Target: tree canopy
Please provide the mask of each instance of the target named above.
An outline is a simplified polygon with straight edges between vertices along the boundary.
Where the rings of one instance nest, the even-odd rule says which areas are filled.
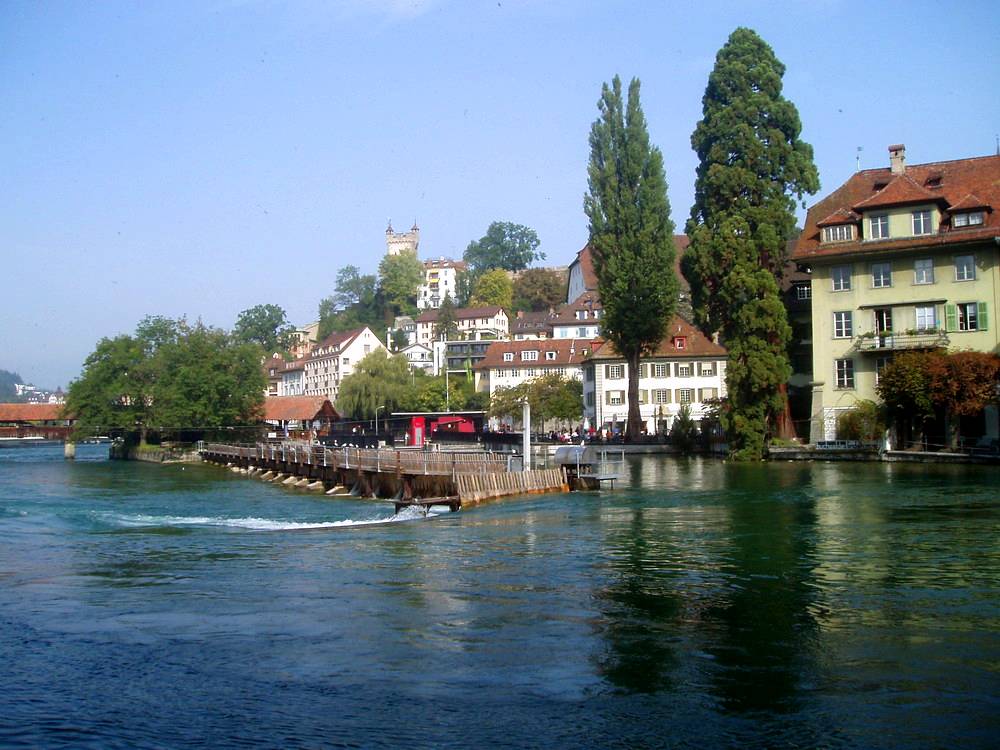
[[[782,96],[782,78],[785,68],[765,42],[751,29],[737,28],[719,52],[703,98],[703,115],[692,136],[692,145],[700,160],[696,174],[695,201],[686,230],[691,242],[682,267],[691,287],[695,322],[709,335],[720,332],[730,354],[726,377],[728,405],[722,416],[734,458],[760,459],[767,438],[786,409],[785,386],[790,373],[786,351],[791,333],[777,283],[787,258],[786,241],[795,229],[794,203],[820,188],[811,146],[799,138],[801,125],[796,107]]]
[[[638,379],[640,357],[653,349],[662,339],[677,302],[678,282],[674,273],[675,246],[662,157],[659,149],[651,145],[639,99],[640,81],[634,78],[629,85],[627,102],[623,101],[621,80],[616,75],[610,86],[604,83],[599,103],[600,117],[594,122],[590,134],[589,191],[583,202],[589,220],[590,244],[603,310],[602,333],[628,362],[628,412],[627,439],[635,439],[641,432]]]
[[[387,306],[391,308],[394,314],[409,314],[415,311],[418,292],[424,278],[423,264],[413,253],[403,252],[397,255],[386,255],[379,265],[379,276],[380,290]]]
[[[450,297],[445,297],[438,310],[438,316],[433,328],[433,336],[434,340],[452,340],[458,337],[458,326],[455,311],[455,307]]]
[[[377,349],[360,360],[351,374],[345,377],[341,383],[336,405],[339,412],[344,416],[355,419],[374,419],[378,407],[384,407],[388,412],[399,411],[402,404],[406,403],[410,395],[411,375],[407,359],[401,355],[389,355],[384,349]]]
[[[518,310],[544,311],[556,307],[564,302],[566,282],[559,272],[547,268],[530,268],[521,273],[513,285],[513,309]]]
[[[496,305],[510,311],[513,299],[513,285],[506,271],[499,269],[494,269],[484,273],[476,280],[470,302],[471,306],[491,306]]]
[[[138,325],[136,334],[102,339],[85,361],[82,376],[70,384],[66,408],[77,416],[79,432],[86,433],[116,428],[144,432],[150,428],[205,428],[250,424],[259,418],[266,384],[261,366],[261,351],[258,344],[239,342],[222,331],[199,324],[190,325],[183,319],[147,318]]]
[[[540,243],[535,231],[525,226],[509,222],[492,222],[485,235],[477,241],[470,242],[463,256],[473,277],[477,277],[486,271],[493,269],[502,269],[510,271],[517,271],[527,268],[533,261],[545,259],[545,254],[537,250]]]
[[[232,332],[233,339],[240,343],[249,343],[258,344],[266,353],[286,352],[293,344],[295,329],[289,322],[283,308],[273,304],[261,304],[243,311],[239,314]],[[159,333],[167,333],[165,329]]]
[[[488,413],[495,417],[512,417],[519,420],[522,413],[522,404],[526,398],[531,408],[532,420],[537,424],[543,424],[548,419],[554,419],[569,423],[578,422],[582,416],[582,384],[577,378],[570,378],[554,373],[548,373],[509,388],[499,388],[491,395]]]

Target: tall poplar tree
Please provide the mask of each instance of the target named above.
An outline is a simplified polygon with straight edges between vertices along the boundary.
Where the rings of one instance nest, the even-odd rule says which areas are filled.
[[[628,416],[626,439],[636,439],[642,428],[639,408],[639,363],[641,356],[653,350],[663,337],[676,305],[678,284],[674,270],[675,247],[662,156],[658,148],[650,145],[645,119],[639,101],[640,80],[632,79],[628,89],[627,102],[623,102],[621,81],[616,75],[610,86],[604,83],[599,104],[600,116],[593,124],[590,135],[591,154],[588,169],[589,191],[583,202],[589,220],[590,244],[603,309],[602,334],[628,362]]]
[[[787,258],[786,241],[795,234],[795,203],[820,188],[811,145],[800,140],[801,124],[796,107],[782,96],[782,77],[786,69],[766,43],[752,29],[737,28],[719,52],[703,98],[703,116],[692,136],[692,145],[699,157],[694,206],[686,230],[691,240],[682,269],[691,286],[695,321],[706,334],[720,333],[730,353],[726,376],[728,405],[722,416],[734,458],[753,460],[762,457],[766,441],[786,407],[785,386],[790,373],[787,352],[791,331],[780,295],[779,281]]]

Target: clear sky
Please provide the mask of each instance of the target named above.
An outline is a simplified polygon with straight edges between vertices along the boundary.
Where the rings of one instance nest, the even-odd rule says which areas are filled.
[[[653,142],[663,150],[674,220],[681,230],[692,203],[695,158],[689,144],[715,54],[736,26],[754,27],[786,65],[785,94],[799,107],[805,140],[813,144],[824,192],[835,188],[853,172],[859,145],[864,168],[888,164],[887,145],[903,141],[910,164],[994,153],[1000,118],[997,7],[991,2],[702,2],[693,3],[616,0],[412,0],[129,2],[7,2],[0,3],[0,267],[4,283],[0,317],[0,366],[42,386],[67,385],[100,337],[131,331],[144,315],[185,316],[229,329],[240,311],[259,303],[277,303],[299,324],[315,319],[318,301],[332,292],[337,269],[351,263],[373,272],[383,253],[387,218],[399,230],[420,223],[422,257],[456,257],[496,219],[534,227],[551,264],[567,264],[588,238],[581,200],[586,189],[587,139],[601,85],[616,73],[642,80],[642,100]]]

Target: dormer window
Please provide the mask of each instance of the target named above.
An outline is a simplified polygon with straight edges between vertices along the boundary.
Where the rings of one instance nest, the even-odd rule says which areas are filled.
[[[514,357],[514,356],[513,352],[506,352],[504,353],[503,354],[503,361],[505,362],[509,362],[513,361]]]
[[[674,348],[678,350],[682,350],[686,349],[686,337],[678,336],[673,339]]]
[[[824,227],[823,232],[823,242],[840,242],[849,241],[854,239],[854,229],[853,225],[847,224]]]
[[[952,216],[952,225],[954,228],[983,225],[984,221],[984,211],[972,211],[974,212],[957,213]]]
[[[926,235],[931,233],[931,214],[930,210],[919,210],[912,213],[912,227],[914,235]]]
[[[549,351],[545,352],[545,359],[548,361],[554,361],[556,358],[556,352],[554,351]]]
[[[889,238],[889,223],[887,214],[872,215],[869,219],[869,239],[875,240],[880,239],[885,239]]]
[[[521,356],[522,361],[536,361],[538,358],[538,350],[531,350],[529,351],[522,351]]]

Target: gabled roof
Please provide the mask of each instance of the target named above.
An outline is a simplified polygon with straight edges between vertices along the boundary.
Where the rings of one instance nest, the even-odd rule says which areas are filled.
[[[576,317],[577,311],[589,311],[602,310],[603,306],[597,293],[588,290],[571,303],[562,305],[555,316],[549,320],[550,325],[557,326],[589,324],[599,324],[599,319],[592,316],[581,320]]]
[[[856,223],[861,220],[861,216],[854,212],[841,207],[825,218],[816,223],[820,227]]]
[[[423,261],[423,265],[426,270],[453,268],[457,270],[465,270],[467,265],[464,261],[458,260],[454,260],[447,258],[440,258],[438,259],[431,259]]]
[[[461,320],[477,318],[491,318],[504,310],[499,306],[486,306],[484,307],[456,308],[454,311],[454,316],[456,320]],[[417,323],[437,322],[439,315],[439,309],[427,309],[416,318]]]
[[[886,186],[877,191],[872,195],[854,204],[854,211],[863,211],[886,207],[915,204],[938,203],[947,204],[939,189],[935,191],[924,187],[916,182],[909,174],[904,173],[896,176],[890,180]]]
[[[669,358],[697,358],[701,357],[724,358],[728,353],[724,347],[708,338],[681,316],[675,315],[667,329],[667,333],[658,345],[655,351],[643,358],[643,360]],[[602,340],[596,344],[590,360],[624,360],[623,356],[618,353],[611,342]],[[685,340],[684,349],[676,348],[675,343],[679,337]]]
[[[952,214],[963,211],[969,211],[977,209],[984,209],[988,211],[994,210],[990,204],[972,193],[969,193],[958,202],[950,206],[949,210]]]
[[[340,419],[339,415],[327,397],[320,396],[286,396],[282,397],[269,397],[264,400],[264,421],[308,421],[322,417],[336,419]]]
[[[0,422],[24,422],[53,421],[70,418],[62,414],[64,404],[54,404],[0,403]]]
[[[309,356],[311,357],[322,356],[317,354],[321,350],[331,347],[342,349],[346,347],[351,341],[364,332],[368,326],[344,332],[334,332],[316,346]]]
[[[587,339],[543,339],[541,340],[513,341],[498,341],[491,344],[486,351],[482,360],[473,365],[473,369],[488,369],[492,367],[531,367],[535,368],[556,367],[564,367],[568,365],[579,365],[591,352],[594,343]],[[538,359],[527,361],[521,359],[522,351],[538,351]],[[504,353],[511,353],[515,356],[512,361],[504,361]],[[555,352],[555,359],[546,359],[546,352]]]
[[[593,264],[592,250],[588,242],[577,254],[576,258],[571,262],[567,276],[567,285],[573,267],[579,263],[583,279],[585,290],[597,292],[598,282]],[[689,291],[688,284],[681,271],[681,260],[690,243],[689,237],[685,234],[673,234],[676,251],[675,262],[675,272],[681,285],[682,291]]]
[[[954,207],[961,205],[972,207],[964,201],[971,194],[976,202],[992,206],[1000,205],[1000,156],[986,156],[925,164],[907,165],[903,180],[892,174],[890,168],[864,170],[856,173],[839,187],[810,208],[792,258],[799,261],[808,261],[814,258],[861,254],[882,253],[894,250],[981,241],[1000,235],[1000,212],[990,212],[985,218],[984,224],[966,228],[952,228],[948,221],[942,221],[935,234],[868,241],[859,238],[848,242],[822,243],[820,223],[841,209],[850,210],[855,207],[867,210],[883,205],[888,196],[894,200],[921,197],[919,202]],[[888,191],[894,182],[898,184],[890,195]]]

